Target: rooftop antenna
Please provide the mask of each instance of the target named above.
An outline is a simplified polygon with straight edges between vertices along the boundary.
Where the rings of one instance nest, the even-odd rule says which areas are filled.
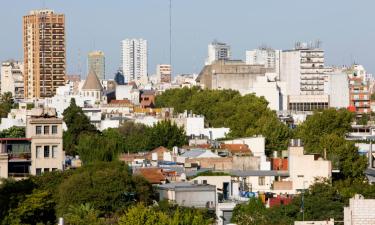
[[[169,63],[172,67],[172,0],[169,0]]]
[[[81,50],[79,47],[78,52],[78,74],[81,80],[82,76],[82,69],[81,54]]]

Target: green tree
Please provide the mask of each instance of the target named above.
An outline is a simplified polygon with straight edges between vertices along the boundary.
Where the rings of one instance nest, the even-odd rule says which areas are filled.
[[[129,169],[126,165],[120,162],[98,162],[94,164],[87,165],[77,170],[78,171],[61,183],[58,188],[57,198],[58,200],[57,205],[58,215],[63,215],[67,213],[67,209],[72,205],[79,205],[83,203],[89,203],[96,209],[105,214],[110,214],[122,209],[132,202],[135,201],[139,201],[150,202],[149,194],[153,193],[152,186],[139,177],[135,178],[130,174]],[[145,192],[148,196],[143,196]]]
[[[35,186],[33,182],[30,180],[25,180],[17,181],[10,179],[1,179],[0,182],[0,220],[1,224],[5,224],[3,222],[3,220],[7,214],[8,216],[8,211],[17,207],[18,203],[23,201],[26,197],[26,195],[31,194]]]
[[[123,152],[125,147],[124,143],[124,139],[118,131],[117,129],[108,129],[101,133],[86,133],[81,135],[79,139],[78,146],[77,144],[76,150],[79,155],[84,163],[91,163],[97,161],[111,161],[118,160],[119,153]]]
[[[312,116],[308,117],[306,121],[301,125],[297,129],[295,136],[302,139],[305,147],[305,151],[312,153],[321,152],[320,145],[320,139],[326,135],[335,134],[340,137],[344,137],[345,134],[350,131],[351,127],[351,123],[354,117],[354,114],[345,109],[335,110],[337,109],[329,109],[315,112]]]
[[[69,205],[68,212],[63,216],[67,225],[84,225],[88,224],[93,225],[100,225],[105,224],[103,218],[99,218],[99,211],[94,208],[91,204],[87,203],[78,205],[70,206]]]
[[[132,152],[130,153],[149,150],[149,145],[150,147],[149,140],[149,133],[150,127],[147,126],[139,123],[135,123],[131,121],[128,121],[121,124],[121,126],[117,129],[124,138],[124,152]]]
[[[63,115],[63,119],[68,129],[64,132],[63,137],[64,150],[65,150],[67,154],[71,154],[71,155],[76,153],[76,148],[80,135],[87,133],[93,133],[97,132],[95,126],[90,123],[90,119],[87,117],[79,106],[77,106],[74,97],[71,100],[70,106],[64,110]]]
[[[188,143],[187,139],[186,134],[183,127],[179,127],[174,123],[173,123],[169,120],[165,120],[167,121],[163,121],[159,122],[152,127],[149,132],[149,140],[150,144],[149,149],[153,149],[160,146],[163,146],[170,149],[174,147],[175,146],[182,146]]]
[[[186,110],[195,114],[205,115],[206,126],[219,127],[230,127],[230,132],[228,137],[233,138],[250,136],[255,135],[263,135],[266,139],[266,147],[269,151],[286,149],[291,133],[288,127],[279,121],[275,112],[271,111],[268,107],[268,102],[262,97],[258,97],[252,94],[241,96],[239,92],[231,90],[203,90],[197,87],[192,88],[172,89],[166,91],[162,94],[156,97],[156,107],[173,107],[176,113],[180,113]]]
[[[25,133],[25,128],[23,127],[18,127],[14,126],[0,132],[0,137],[3,138],[21,138],[26,136]]]
[[[2,94],[1,93],[0,100],[0,117],[3,118],[7,117],[8,114],[12,108],[14,103],[12,93],[10,92],[6,92]]]
[[[236,206],[233,212],[232,221],[233,222],[237,223],[239,225],[265,225],[269,224],[267,212],[267,210],[262,202],[259,198],[251,198],[248,202],[247,204],[240,204]]]
[[[27,195],[24,201],[20,202],[16,208],[9,211],[9,214],[5,220],[5,224],[26,224],[35,225],[39,223],[46,224],[54,224],[56,220],[54,209],[55,204],[51,198],[51,194],[46,191],[42,191],[34,190],[31,194]]]

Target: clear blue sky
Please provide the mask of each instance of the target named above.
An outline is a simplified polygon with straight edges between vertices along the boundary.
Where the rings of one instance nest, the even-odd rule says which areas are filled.
[[[293,47],[295,41],[307,41],[320,39],[326,52],[326,65],[335,65],[350,64],[354,61],[363,64],[370,73],[375,73],[375,0],[316,0],[312,1],[302,0],[173,0],[173,60],[174,74],[183,73],[200,72],[207,54],[207,44],[215,39],[229,43],[232,47],[234,58],[245,59],[245,50],[255,48],[261,44],[265,44],[278,49],[288,49]],[[169,62],[169,0],[1,0],[0,11],[0,61],[11,58],[22,59],[22,16],[28,14],[29,10],[43,8],[43,5],[66,15],[67,53],[67,72],[72,75],[78,72],[78,52],[81,51],[81,60],[83,73],[86,69],[86,55],[91,50],[97,49],[105,51],[107,66],[106,71],[107,77],[111,77],[120,65],[120,41],[125,38],[140,37],[148,40],[149,50],[149,74],[154,73],[156,64]]]

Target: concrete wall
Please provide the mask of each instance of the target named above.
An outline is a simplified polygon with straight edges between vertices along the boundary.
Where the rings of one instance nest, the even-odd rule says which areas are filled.
[[[374,225],[375,223],[375,199],[364,199],[363,196],[359,195],[355,195],[354,197],[350,199],[349,203],[349,207],[345,207],[344,210],[344,225]]]
[[[248,145],[250,149],[254,156],[260,156],[258,157],[265,155],[265,138],[261,136],[257,136],[259,137],[254,137],[242,138],[230,140],[223,142],[226,144],[244,144]]]

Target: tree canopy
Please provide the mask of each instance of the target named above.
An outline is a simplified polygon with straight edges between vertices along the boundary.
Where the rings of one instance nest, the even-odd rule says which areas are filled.
[[[78,144],[79,138],[82,134],[87,133],[93,133],[97,132],[95,126],[90,123],[90,119],[86,116],[81,108],[77,106],[74,98],[72,98],[69,107],[64,110],[63,115],[63,119],[68,129],[64,132],[63,137],[64,150],[65,150],[67,154],[73,155],[76,154],[76,148]]]
[[[195,114],[204,115],[208,126],[217,127],[230,127],[229,138],[246,137],[256,135],[264,135],[266,138],[266,148],[269,150],[281,150],[286,149],[291,133],[287,126],[278,120],[276,113],[268,108],[268,102],[262,97],[258,97],[252,94],[241,96],[239,92],[231,90],[203,90],[197,87],[192,88],[171,89],[156,97],[156,107],[173,107],[176,113],[181,113],[186,110],[191,111]]]
[[[21,138],[26,136],[25,133],[25,128],[23,127],[18,127],[14,126],[0,132],[0,138]]]

